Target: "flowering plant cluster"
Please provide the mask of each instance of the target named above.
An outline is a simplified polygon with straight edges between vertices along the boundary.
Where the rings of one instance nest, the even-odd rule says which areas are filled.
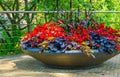
[[[30,32],[25,33],[25,36],[21,38],[21,47],[25,49],[28,48],[36,48],[39,50],[35,52],[52,53],[76,53],[80,52],[84,53],[89,56],[90,55],[92,55],[94,57],[93,53],[102,52],[104,52],[110,54],[112,53],[120,50],[120,43],[119,45],[120,39],[120,30],[116,30],[110,27],[104,25],[104,23],[100,23],[94,22],[94,26],[89,26],[86,28],[83,23],[80,23],[76,25],[72,23],[69,24],[68,30],[67,33],[65,28],[66,27],[60,26],[64,24],[63,22],[65,21],[61,20],[60,20],[56,22],[48,22],[42,25],[39,24]],[[72,51],[73,50],[75,51]],[[77,50],[79,51],[76,51]]]

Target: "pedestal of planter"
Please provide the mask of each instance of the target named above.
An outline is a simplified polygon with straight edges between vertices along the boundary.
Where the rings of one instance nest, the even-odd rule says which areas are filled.
[[[32,50],[27,50],[27,49],[25,50],[24,48],[23,52],[29,55],[42,62],[45,64],[53,66],[66,67],[85,67],[98,65],[113,57],[118,54],[119,54],[117,51],[110,55],[105,53],[94,53],[94,54],[96,58],[91,57],[93,56],[88,56],[83,53],[44,53],[32,52]]]

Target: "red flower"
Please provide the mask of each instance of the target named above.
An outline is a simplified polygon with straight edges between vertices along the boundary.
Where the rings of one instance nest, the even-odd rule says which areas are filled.
[[[91,27],[89,26],[88,28],[89,32],[94,32],[99,34],[99,35],[107,37],[108,39],[117,41],[118,39],[119,34],[118,33],[120,32],[110,27],[107,27],[103,24],[105,23],[99,23],[101,24],[96,24],[96,26],[95,27]]]
[[[83,35],[89,34],[88,33],[88,31],[84,28],[82,28]]]
[[[120,45],[118,44],[116,44],[117,51],[118,49],[120,52]]]
[[[119,36],[120,38],[120,30],[116,30],[110,27],[105,27],[104,23],[100,23],[100,24],[95,23],[96,26],[92,27],[94,26],[90,26],[87,28],[83,28],[85,27],[81,24],[76,27],[78,28],[74,28],[73,26],[75,25],[72,23],[71,22],[71,27],[73,27],[69,32],[68,35],[65,31],[64,28],[59,25],[64,22],[61,20],[59,21],[53,22],[49,22],[42,25],[38,24],[37,25],[32,31],[25,34],[26,36],[25,35],[24,40],[27,40],[29,38],[36,37],[38,39],[37,42],[41,42],[41,41],[45,40],[50,37],[63,37],[69,40],[70,41],[75,41],[81,44],[83,42],[89,40],[91,40],[89,36],[90,36],[89,33],[89,32],[93,33],[94,32],[99,34],[99,35],[107,37],[108,39],[117,41],[118,39]],[[116,45],[117,48],[120,49],[120,46]]]

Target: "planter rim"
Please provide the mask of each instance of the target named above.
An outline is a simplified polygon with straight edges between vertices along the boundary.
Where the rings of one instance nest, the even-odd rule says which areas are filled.
[[[22,50],[26,50],[33,53],[40,53],[39,48],[29,48],[23,49],[22,47]],[[73,53],[75,52],[71,53],[51,53],[45,52],[41,52],[41,54],[85,54],[82,52],[77,52]],[[102,52],[95,52],[92,54],[106,54],[108,53]],[[66,50],[69,51],[73,51],[71,50]],[[76,50],[74,51],[78,51],[80,50]],[[120,52],[116,51],[116,52],[120,53]],[[114,52],[113,51],[113,53],[114,53]]]

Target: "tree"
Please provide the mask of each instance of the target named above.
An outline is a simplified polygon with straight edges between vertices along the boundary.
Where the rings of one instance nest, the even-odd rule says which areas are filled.
[[[0,25],[3,29],[5,31],[5,35],[8,35],[5,37],[9,37],[4,39],[8,40],[7,43],[10,42],[8,43],[13,43],[11,44],[13,48],[14,47],[18,41],[20,37],[17,37],[15,36],[20,36],[21,34],[21,30],[23,30],[27,28],[28,31],[32,30],[31,29],[31,24],[33,20],[35,14],[33,13],[29,14],[31,13],[22,13],[24,14],[20,13],[4,13],[6,14],[1,14],[0,17],[2,20],[0,21]],[[3,11],[18,11],[22,10],[27,11],[35,11],[36,9],[37,3],[39,3],[39,0],[38,1],[36,0],[0,0],[0,7],[2,10]],[[26,22],[26,26],[23,26],[19,24],[23,23],[24,25],[23,21]],[[13,37],[16,37],[16,39],[15,41],[15,38]],[[4,19],[6,20],[3,20]]]

